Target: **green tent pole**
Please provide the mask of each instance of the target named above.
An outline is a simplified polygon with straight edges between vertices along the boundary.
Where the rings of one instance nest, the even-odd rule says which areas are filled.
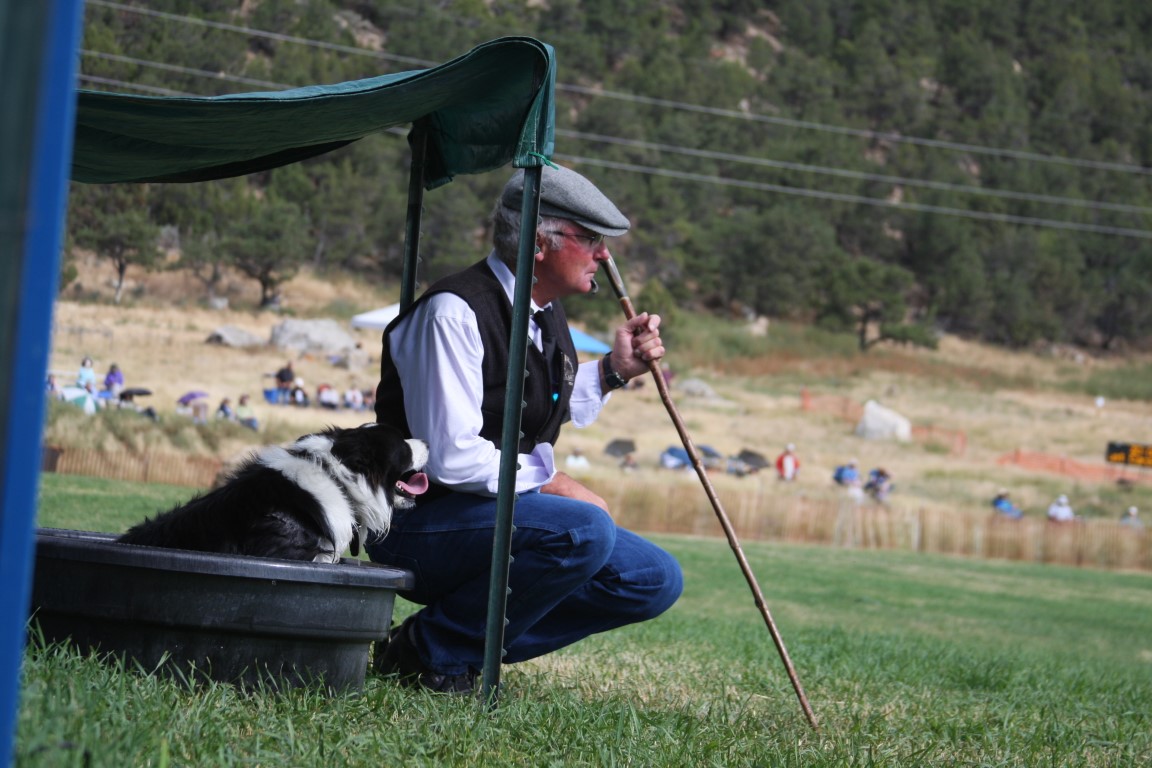
[[[405,233],[404,256],[400,302],[401,310],[405,309],[415,301],[419,255],[421,221],[423,209],[424,183],[424,173],[426,162],[427,132],[422,125],[417,124],[410,133],[409,140],[412,156],[411,160]]]
[[[536,249],[536,234],[540,203],[539,194],[542,169],[538,166],[525,169],[520,237],[516,273],[502,437],[499,482],[491,564],[483,671],[481,692],[483,700],[493,706],[497,703],[502,660],[509,577],[511,539],[515,498],[515,480],[519,448],[528,338],[528,322]]]

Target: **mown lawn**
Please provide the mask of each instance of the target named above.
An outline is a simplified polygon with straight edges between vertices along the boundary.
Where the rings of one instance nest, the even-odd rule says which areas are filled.
[[[748,543],[744,546],[821,726],[817,733],[809,727],[735,560],[723,539],[659,537],[685,567],[687,586],[682,601],[657,621],[592,638],[547,658],[504,669],[500,707],[489,712],[473,701],[425,695],[370,676],[360,695],[326,696],[315,690],[244,694],[231,686],[160,679],[85,659],[65,647],[31,647],[26,657],[15,761],[18,766],[308,766],[451,765],[594,766],[1144,766],[1152,762],[1152,576],[885,552],[868,552]],[[48,475],[43,482],[40,525],[114,531],[187,495],[186,490]]]

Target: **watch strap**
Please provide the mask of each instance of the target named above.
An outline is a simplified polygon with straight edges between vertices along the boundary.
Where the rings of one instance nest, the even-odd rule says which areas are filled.
[[[603,357],[604,378],[608,389],[610,391],[622,388],[626,385],[627,381],[617,372],[613,370],[610,360],[610,352]]]

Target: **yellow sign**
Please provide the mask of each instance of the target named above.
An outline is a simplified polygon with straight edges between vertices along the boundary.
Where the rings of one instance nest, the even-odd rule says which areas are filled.
[[[1107,446],[1106,453],[1106,462],[1111,463],[1119,463],[1152,468],[1152,445],[1117,443],[1110,442]]]

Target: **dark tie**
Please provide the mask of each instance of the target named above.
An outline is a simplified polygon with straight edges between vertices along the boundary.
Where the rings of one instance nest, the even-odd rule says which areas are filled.
[[[551,308],[536,311],[533,317],[541,333],[542,351],[548,366],[550,381],[553,391],[555,391],[556,379],[556,337],[557,333],[555,319]]]

